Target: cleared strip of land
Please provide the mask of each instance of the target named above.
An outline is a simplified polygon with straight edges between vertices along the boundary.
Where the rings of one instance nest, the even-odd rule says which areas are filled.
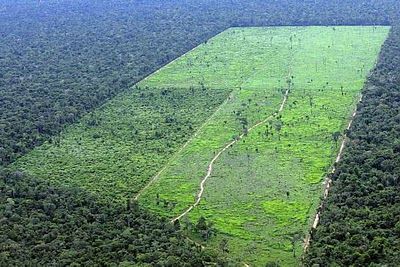
[[[234,87],[232,100],[202,128],[202,134],[197,135],[166,169],[155,184],[140,197],[140,202],[156,212],[172,218],[183,213],[196,202],[201,180],[207,173],[210,162],[225,145],[246,131],[246,136],[224,151],[214,163],[212,172],[205,185],[201,201],[186,214],[192,222],[203,216],[213,222],[221,234],[208,240],[208,244],[219,246],[223,239],[228,240],[229,253],[249,263],[261,265],[268,261],[277,261],[285,266],[296,265],[301,255],[303,241],[311,223],[323,189],[321,182],[334,161],[340,146],[341,136],[348,123],[368,72],[373,66],[388,31],[388,27],[283,27],[275,28],[232,29],[216,37],[212,42],[217,48],[219,43],[224,43],[224,49],[235,51],[235,45],[246,45],[252,50],[252,44],[258,43],[258,53],[263,59],[260,65],[250,56],[246,55],[241,65],[244,70],[257,66],[255,71],[243,71],[241,86]],[[145,83],[163,86],[163,82],[178,84],[195,87],[197,79],[212,88],[217,88],[216,79],[220,78],[220,87],[232,81],[225,81],[224,74],[213,74],[195,67],[203,64],[217,52],[210,48],[207,52],[193,51],[197,60],[193,68],[189,65],[190,55],[160,71],[156,77],[150,77]],[[272,114],[278,109],[282,94],[289,82],[292,86],[287,105],[282,114],[269,120],[264,127],[260,127],[248,133],[248,128]],[[259,102],[264,97],[270,101],[268,106]],[[240,52],[235,56],[240,58]]]

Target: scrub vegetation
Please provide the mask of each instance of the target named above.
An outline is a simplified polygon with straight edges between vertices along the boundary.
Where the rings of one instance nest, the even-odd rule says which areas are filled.
[[[52,181],[58,184],[83,188],[90,192],[98,194],[103,202],[118,201],[123,203],[139,191],[145,184],[167,161],[179,148],[214,111],[224,100],[229,92],[225,90],[212,90],[204,88],[176,88],[164,87],[162,88],[134,88],[129,92],[121,95],[95,111],[82,118],[80,122],[68,128],[62,133],[21,158],[10,166],[14,169],[18,169],[37,177]]]

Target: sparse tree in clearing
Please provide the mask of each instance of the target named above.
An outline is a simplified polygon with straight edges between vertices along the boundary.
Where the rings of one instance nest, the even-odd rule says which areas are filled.
[[[160,202],[160,198],[159,193],[157,193],[156,198],[156,205],[159,206]]]
[[[309,104],[312,109],[313,106],[313,98],[310,94],[309,96]]]
[[[163,206],[164,208],[168,208],[169,202],[167,200],[163,199]]]
[[[278,135],[278,139],[280,142],[280,132],[282,128],[283,124],[281,120],[277,120],[274,125],[276,131],[277,131]]]
[[[247,136],[248,134],[248,129],[249,128],[245,127],[243,129],[244,136]]]
[[[336,145],[337,147],[337,142],[339,138],[341,135],[342,134],[338,131],[337,131],[333,133],[332,134],[332,138]]]

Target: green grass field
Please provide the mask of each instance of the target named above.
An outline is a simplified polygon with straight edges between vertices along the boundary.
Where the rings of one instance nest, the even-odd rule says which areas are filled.
[[[292,88],[283,113],[253,131],[227,151],[217,160],[211,177],[207,182],[203,200],[188,216],[193,222],[202,216],[213,222],[220,234],[207,242],[218,247],[223,238],[227,240],[230,254],[248,263],[262,266],[269,261],[275,261],[284,266],[298,266],[302,250],[302,243],[321,196],[321,183],[338,151],[339,140],[334,142],[333,133],[343,131],[358,99],[367,74],[374,64],[381,46],[388,33],[388,27],[284,27],[280,28],[260,28],[230,29],[143,82],[141,85],[162,86],[173,84],[193,86],[201,83],[210,88],[233,87],[232,97],[216,115],[203,127],[202,131],[168,167],[153,186],[142,197],[139,201],[154,211],[169,217],[176,216],[192,204],[199,189],[200,179],[205,175],[208,163],[216,152],[243,130],[243,121],[247,121],[245,127],[249,127],[273,113],[278,108],[283,97],[282,92],[288,85],[288,79]],[[223,57],[235,52],[234,63],[223,65],[217,60]],[[211,59],[216,55],[216,65],[226,67],[221,75]],[[172,205],[156,205],[157,193],[162,201]]]
[[[77,124],[66,129],[62,134],[18,160],[11,167],[62,184],[78,186],[98,194],[101,199],[123,201],[139,192],[160,169],[165,168],[158,178],[139,198],[139,202],[153,211],[169,218],[177,216],[193,203],[210,161],[219,150],[253,125],[271,115],[279,109],[285,90],[290,86],[291,90],[283,112],[252,131],[221,155],[216,162],[199,206],[189,213],[188,219],[194,223],[201,215],[213,222],[218,234],[207,241],[207,245],[218,248],[223,240],[228,240],[229,256],[255,266],[264,266],[266,262],[277,261],[283,266],[298,266],[301,253],[302,242],[321,196],[321,183],[337,152],[339,141],[335,142],[332,134],[342,132],[359,96],[366,76],[374,64],[381,46],[388,33],[389,27],[267,27],[263,28],[231,28],[214,37],[142,81],[131,91],[119,96],[96,111],[87,115]]]

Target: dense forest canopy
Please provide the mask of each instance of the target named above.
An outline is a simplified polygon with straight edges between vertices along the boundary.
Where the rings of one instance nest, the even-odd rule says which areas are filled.
[[[55,187],[48,183],[27,177],[20,173],[0,173],[0,266],[131,266],[135,264],[142,266],[205,266],[211,262],[221,265],[229,263],[227,259],[219,256],[213,251],[205,251],[198,245],[184,236],[179,224],[173,225],[164,219],[157,218],[141,208],[134,202],[130,202],[125,206],[111,204],[107,205],[102,205],[97,202],[96,198],[84,191],[75,188]]]
[[[0,4],[0,34],[2,41],[0,45],[0,159],[1,165],[5,165],[63,129],[64,125],[74,122],[85,113],[92,110],[120,92],[126,90],[146,75],[219,32],[231,26],[299,25],[372,24],[389,24],[398,15],[399,3],[393,0],[383,1],[295,1],[291,0],[251,1],[228,0],[220,1],[211,0],[197,1],[160,1],[81,1],[14,1],[2,0]]]

